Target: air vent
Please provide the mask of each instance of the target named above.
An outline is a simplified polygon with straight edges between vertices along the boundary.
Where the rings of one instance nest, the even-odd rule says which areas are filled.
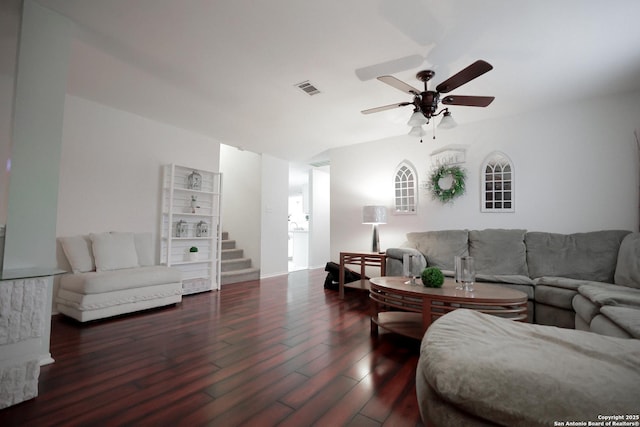
[[[307,80],[302,82],[295,85],[296,86],[300,89],[306,93],[311,96],[314,95],[319,94],[320,92],[316,87]]]
[[[316,167],[320,167],[329,166],[330,164],[330,160],[323,160],[321,161],[313,162],[309,163],[311,166]]]

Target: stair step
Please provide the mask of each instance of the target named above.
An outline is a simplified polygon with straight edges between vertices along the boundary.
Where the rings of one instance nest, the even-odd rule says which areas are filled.
[[[228,234],[229,236],[228,232],[224,231],[222,231],[221,234],[221,239],[224,240],[228,240]]]
[[[234,258],[236,259],[225,260],[221,261],[221,272],[230,272],[230,271],[246,269],[251,267],[251,258]]]
[[[221,242],[221,247],[223,250],[226,249],[235,249],[236,247],[236,242],[235,240],[223,239]]]
[[[221,252],[221,260],[227,260],[241,258],[243,257],[243,249],[223,249]]]
[[[254,267],[245,269],[232,271],[228,272],[221,272],[221,284],[224,285],[249,281],[258,280],[260,279],[260,269]]]

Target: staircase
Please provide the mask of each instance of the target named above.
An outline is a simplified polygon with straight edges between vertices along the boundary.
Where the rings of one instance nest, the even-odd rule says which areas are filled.
[[[252,262],[250,258],[244,258],[243,249],[236,248],[236,240],[229,240],[228,232],[222,232],[221,271],[221,285],[257,280],[260,278],[260,269],[252,266]]]

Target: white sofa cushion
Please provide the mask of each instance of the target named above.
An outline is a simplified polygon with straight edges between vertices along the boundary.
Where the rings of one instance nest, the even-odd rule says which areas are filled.
[[[65,289],[61,289],[56,300],[58,304],[62,304],[80,311],[86,311],[102,309],[115,306],[146,301],[178,295],[182,295],[182,286],[178,283],[167,283],[167,284],[148,286],[131,289],[125,289],[117,291],[97,294],[82,294],[71,291]]]
[[[134,237],[134,233],[111,232],[113,233],[94,233],[90,234],[93,252],[95,258],[96,268],[98,272],[138,267],[139,266]]]
[[[92,249],[92,240],[87,236],[73,236],[69,237],[60,237],[59,240],[63,250],[70,264],[73,273],[77,273],[94,271],[96,267]]]
[[[152,237],[151,233],[134,233],[134,239],[135,247],[137,254],[138,258],[138,262],[140,266],[150,266],[155,265],[154,260],[154,254],[152,242]]]
[[[60,280],[60,288],[82,294],[93,294],[109,292],[125,289],[136,288],[169,283],[181,282],[181,271],[177,269],[161,266],[148,266],[126,269],[121,269],[105,272],[92,272],[63,275]]]

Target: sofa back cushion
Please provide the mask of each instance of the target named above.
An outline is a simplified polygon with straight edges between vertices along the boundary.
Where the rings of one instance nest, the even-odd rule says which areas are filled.
[[[96,264],[96,272],[128,268],[139,267],[138,258],[135,245],[134,233],[110,232],[104,233],[90,234],[91,242]]]
[[[513,275],[528,276],[528,271],[526,259],[526,248],[524,238],[527,230],[519,229],[488,229],[484,230],[473,230],[469,231],[469,255],[474,257],[475,267],[478,274],[495,275]]]
[[[624,238],[620,246],[614,278],[615,284],[636,288],[640,288],[640,233],[631,233]]]
[[[95,271],[95,260],[93,254],[91,239],[87,236],[77,235],[79,236],[63,237],[58,238],[66,257],[71,267],[73,273],[79,273]]]
[[[577,279],[613,283],[615,270],[621,241],[630,232],[621,230],[605,230],[584,233],[562,234],[539,232],[529,232],[524,236],[527,250],[527,263],[530,277],[535,278],[546,276],[556,276]]]
[[[154,258],[155,258],[154,253],[152,241],[152,235],[149,231],[145,233],[134,233],[134,240],[136,252],[137,252],[138,262],[140,266],[151,266],[155,265]]]
[[[468,255],[468,230],[441,230],[439,231],[415,232],[408,233],[407,236],[410,246],[420,251],[424,256],[427,262],[427,266],[439,268],[443,270],[454,270],[454,257]]]

